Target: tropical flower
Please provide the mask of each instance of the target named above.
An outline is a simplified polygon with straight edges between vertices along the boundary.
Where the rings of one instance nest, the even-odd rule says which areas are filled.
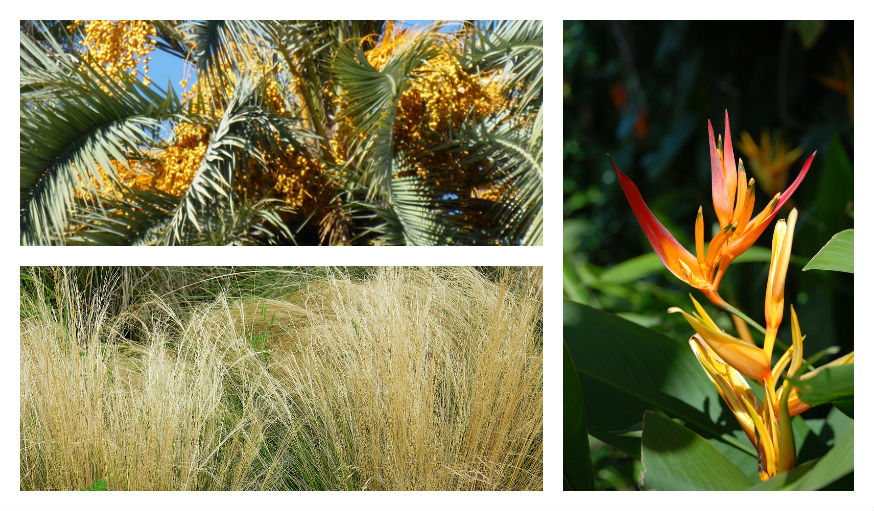
[[[770,132],[763,132],[758,145],[748,132],[742,132],[741,141],[738,147],[747,157],[751,168],[758,182],[767,193],[776,193],[788,184],[788,172],[791,166],[803,153],[799,146],[789,150],[786,144],[778,135],[773,137]]]
[[[735,337],[721,330],[702,307],[699,302],[690,296],[697,312],[690,314],[677,307],[672,307],[667,310],[671,313],[681,313],[698,334],[700,340],[704,342],[712,352],[719,356],[721,360],[730,365],[742,374],[756,381],[762,382],[771,377],[770,359],[763,349],[759,348],[751,341]]]
[[[701,291],[715,304],[724,308],[729,307],[718,294],[718,288],[725,271],[733,260],[749,248],[760,236],[805,177],[817,152],[807,159],[795,181],[781,194],[776,194],[759,214],[752,216],[755,200],[754,179],[748,180],[742,160],[736,166],[731,141],[728,114],[726,110],[725,117],[725,145],[719,138],[719,145],[715,140],[711,124],[708,120],[708,129],[711,159],[713,205],[721,229],[704,249],[704,222],[700,205],[696,220],[695,231],[696,256],[687,251],[655,217],[646,205],[636,185],[609,159],[629,203],[650,244],[668,269],[681,280]]]
[[[784,307],[784,296],[785,278],[788,267],[795,225],[797,218],[797,210],[793,208],[788,217],[788,226],[786,221],[778,220],[773,233],[771,260],[766,290],[765,303],[766,334],[764,344],[764,350],[770,360],[778,328],[782,320]]]
[[[854,119],[854,81],[853,62],[846,49],[842,49],[839,56],[840,62],[834,65],[834,70],[831,76],[820,76],[819,79],[821,83],[834,91],[847,97],[847,108],[849,117],[852,123]]]
[[[774,381],[778,380],[785,372],[787,376],[795,375],[803,363],[803,340],[794,307],[791,311],[793,344],[769,371],[767,377],[757,381],[763,385],[766,391],[764,400],[759,400],[743,376],[745,373],[727,362],[699,332],[689,339],[691,349],[707,375],[718,391],[757,451],[759,459],[759,478],[764,481],[778,473],[791,469],[795,464],[795,449],[790,419],[812,407],[798,398],[797,388],[791,386],[785,378],[780,388],[775,392]],[[825,368],[854,363],[854,351],[844,356],[798,377],[802,381],[811,378]]]
[[[796,388],[791,386],[787,378],[795,378],[803,363],[803,337],[794,308],[790,308],[792,344],[774,365],[770,365],[775,336],[783,315],[783,291],[797,213],[794,208],[790,213],[788,221],[780,220],[775,228],[766,298],[765,312],[767,324],[764,349],[757,347],[747,332],[739,338],[730,335],[720,329],[696,300],[691,298],[697,313],[690,314],[676,307],[669,308],[669,312],[680,312],[696,331],[689,341],[693,353],[757,450],[759,461],[759,478],[765,480],[795,466],[795,448],[790,419],[794,416],[808,409],[809,405],[800,400]],[[825,368],[854,362],[853,352],[801,376],[799,380],[811,378]],[[758,399],[743,376],[748,377],[762,386],[765,391],[762,401]],[[786,377],[778,390],[775,384],[785,373]]]

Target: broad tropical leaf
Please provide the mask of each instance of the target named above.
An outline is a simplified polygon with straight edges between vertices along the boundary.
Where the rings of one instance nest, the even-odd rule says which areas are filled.
[[[854,255],[853,251],[854,245],[854,229],[847,229],[834,235],[810,261],[803,269],[804,271],[815,269],[846,272],[853,273],[854,265]]]

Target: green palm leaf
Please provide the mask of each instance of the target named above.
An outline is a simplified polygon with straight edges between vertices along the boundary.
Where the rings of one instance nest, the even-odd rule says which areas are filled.
[[[414,70],[437,54],[437,35],[430,31],[422,31],[394,51],[380,70],[375,69],[369,62],[360,44],[356,41],[351,41],[339,49],[333,68],[337,80],[347,94],[348,101],[345,115],[355,127],[355,135],[360,142],[354,144],[355,160],[359,167],[370,198],[379,196],[385,200],[391,195],[392,162],[394,158],[393,143],[393,132],[397,114],[397,108],[402,94],[415,76]]]
[[[64,242],[69,245],[98,245],[102,246],[125,245],[145,245],[152,244],[159,239],[179,202],[178,197],[155,190],[119,189],[118,196],[104,201],[104,208],[97,210],[86,207],[78,208],[71,216]]]
[[[227,221],[229,215],[233,216],[239,202],[234,189],[235,178],[238,172],[267,171],[266,154],[283,152],[289,145],[305,155],[307,150],[300,138],[311,135],[293,128],[293,119],[278,117],[264,105],[263,80],[250,75],[235,75],[232,79],[235,85],[234,92],[222,116],[211,133],[206,152],[185,194],[174,212],[162,243],[169,244],[195,244],[212,238],[205,236],[218,220],[224,232],[227,225],[236,225]],[[271,200],[261,205],[274,205]]]
[[[510,90],[522,90],[518,97],[517,109],[527,108],[535,98],[539,98],[542,92],[543,71],[542,22],[538,20],[500,20],[491,22],[484,27],[477,27],[474,31],[475,36],[471,42],[459,56],[459,60],[464,63],[465,68],[478,72],[490,70],[501,70],[500,78]]]
[[[391,190],[390,205],[381,206],[375,205],[369,206],[380,223],[367,230],[368,234],[376,234],[375,243],[385,245],[474,245],[486,243],[494,234],[483,228],[476,227],[468,220],[471,209],[470,201],[461,200],[456,189],[436,186],[421,179],[415,175],[395,176],[391,181]]]
[[[171,92],[166,93],[154,86],[148,87],[139,82],[127,80],[120,84],[96,77],[80,69],[77,61],[64,54],[51,54],[41,45],[22,34],[20,60],[22,83],[36,93],[22,95],[20,103],[20,134],[21,240],[23,244],[48,243],[50,238],[57,239],[64,229],[69,211],[80,198],[97,208],[101,207],[100,184],[106,185],[101,168],[113,183],[116,179],[113,160],[125,164],[130,159],[140,159],[143,147],[154,143],[162,122],[179,110],[178,98]],[[42,70],[49,71],[42,83],[32,79]]]
[[[543,184],[542,155],[542,118],[539,112],[534,121],[528,124],[492,118],[486,119],[455,134],[453,143],[458,151],[470,154],[465,158],[471,162],[486,162],[481,179],[501,192],[499,198],[489,212],[491,218],[490,223],[498,228],[498,237],[510,244],[542,244],[542,221]]]

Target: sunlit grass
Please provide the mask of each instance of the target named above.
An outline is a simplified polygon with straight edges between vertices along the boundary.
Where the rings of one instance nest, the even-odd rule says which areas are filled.
[[[472,268],[425,269],[387,268],[361,272],[301,271],[274,272],[271,294],[260,288],[249,294],[224,282],[210,299],[183,300],[165,289],[158,294],[133,293],[121,300],[129,273],[117,279],[104,277],[85,294],[70,271],[57,271],[48,286],[22,285],[20,489],[84,489],[105,478],[109,490],[232,490],[335,489],[416,490],[534,490],[542,487],[542,271],[531,269],[503,271],[488,278]],[[176,270],[171,280],[178,291],[183,277]],[[23,282],[45,282],[45,275],[23,278]]]

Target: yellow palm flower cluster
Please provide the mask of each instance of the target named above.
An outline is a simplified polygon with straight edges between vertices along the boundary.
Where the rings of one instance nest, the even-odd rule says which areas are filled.
[[[244,197],[253,199],[268,196],[281,198],[288,206],[303,213],[311,213],[323,205],[328,196],[324,192],[320,177],[328,172],[323,164],[293,149],[276,154],[265,153],[266,171],[253,165],[249,172],[239,173],[235,185],[236,190]]]
[[[324,167],[303,155],[298,154],[277,162],[277,166],[271,166],[271,176],[273,180],[273,188],[290,207],[300,210],[310,211],[316,208],[322,195],[322,187],[317,185],[316,177],[326,172]]]
[[[121,191],[110,174],[105,168],[97,166],[97,176],[91,175],[86,181],[77,172],[76,177],[78,184],[75,193],[77,199],[84,200],[92,196],[91,192],[86,194],[86,190],[94,190],[98,198],[111,200],[123,197]],[[110,161],[114,173],[120,181],[126,185],[138,188],[147,188],[152,175],[145,165],[135,160],[129,160],[124,163],[114,159]]]
[[[75,25],[84,27],[84,39],[80,44],[83,49],[84,64],[102,75],[119,81],[124,73],[137,78],[139,64],[143,63],[143,84],[150,85],[149,68],[150,54],[154,51],[156,44],[154,37],[157,32],[155,26],[148,21],[136,20],[94,20],[88,21],[76,20]]]
[[[289,206],[296,209],[311,209],[313,200],[322,194],[313,178],[325,170],[323,166],[289,148],[287,152],[266,156],[268,171],[264,172],[253,167],[249,172],[238,174],[235,189],[245,197],[255,199],[269,195],[278,195]],[[198,125],[196,134],[190,131],[192,124],[178,132],[177,128],[176,141],[168,150],[172,153],[164,159],[165,169],[169,163],[171,167],[164,172],[164,190],[179,195],[186,190],[205,153],[207,142],[211,129]],[[191,83],[186,79],[181,84],[185,89],[182,96],[192,109],[208,116],[218,118],[226,106],[224,98],[231,96],[236,85],[227,60],[222,60],[204,83],[218,84],[225,90],[219,91],[211,87],[201,87],[199,91],[197,82]],[[272,109],[281,115],[290,115],[289,104],[273,72],[269,76],[264,97]],[[242,51],[236,51],[236,57],[245,64],[247,70],[256,74],[269,72],[267,59],[255,45]],[[196,135],[193,140],[188,134]]]
[[[271,80],[266,87],[266,97],[267,101],[278,114],[285,114],[289,113],[283,96],[280,92],[278,82],[275,80]]]
[[[137,160],[128,160],[125,165],[116,160],[111,160],[113,170],[121,183],[131,188],[142,190],[156,189],[178,197],[185,193],[206,152],[210,130],[205,126],[181,122],[175,126],[173,143],[155,155],[147,164]],[[100,180],[94,177],[90,178],[90,186],[99,191],[98,195],[105,198],[117,198],[122,196],[105,169],[98,167]],[[83,199],[83,194],[79,192],[78,197]],[[80,187],[85,187],[85,183],[80,182]]]
[[[470,189],[472,181],[481,173],[471,164],[462,164],[459,160],[467,155],[448,151],[428,151],[441,132],[460,128],[467,117],[475,120],[499,113],[506,106],[507,96],[505,88],[489,73],[476,75],[467,73],[453,55],[453,45],[459,44],[465,34],[461,31],[456,40],[448,37],[440,41],[440,52],[416,70],[417,76],[401,96],[394,133],[395,151],[411,156],[410,161],[416,161],[415,168],[419,177],[430,180],[435,184]],[[393,22],[388,22],[384,35],[374,48],[366,52],[369,63],[380,70],[395,51],[417,35],[414,31],[396,27]],[[471,197],[485,197],[484,191],[469,190]],[[433,172],[435,168],[443,169],[440,173]]]
[[[178,196],[183,195],[187,190],[206,152],[211,130],[206,126],[180,122],[174,128],[174,141],[159,154],[158,161],[153,178],[148,184],[166,193]],[[141,183],[132,184],[130,186],[137,186]]]

